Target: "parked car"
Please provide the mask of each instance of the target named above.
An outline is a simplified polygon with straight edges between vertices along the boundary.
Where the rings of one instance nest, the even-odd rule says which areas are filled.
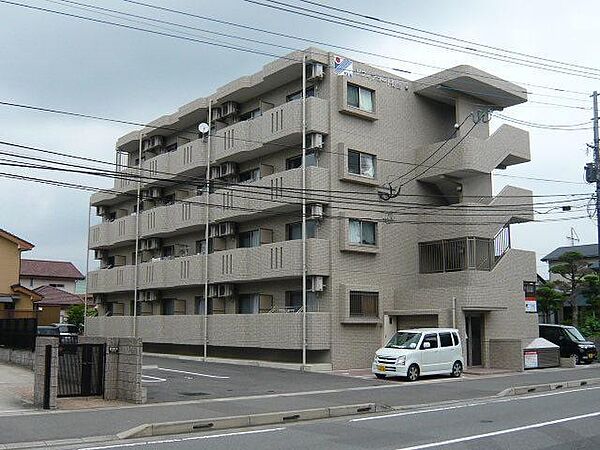
[[[566,358],[575,356],[578,365],[584,363],[591,364],[597,357],[597,349],[594,343],[585,339],[578,329],[572,326],[543,324],[539,324],[539,331],[540,337],[544,338],[560,347],[560,356]]]
[[[58,336],[60,335],[60,331],[56,326],[52,325],[48,326],[38,326],[37,329],[37,335],[40,336]]]
[[[62,344],[78,344],[78,328],[76,325],[61,323],[55,323],[51,325],[55,327],[59,330],[60,342]]]
[[[397,331],[384,347],[377,350],[372,366],[372,372],[379,378],[400,376],[404,377],[409,381],[415,381],[422,375],[448,374],[454,377],[460,377],[463,371],[464,363],[460,338],[457,329],[447,328],[423,328]]]

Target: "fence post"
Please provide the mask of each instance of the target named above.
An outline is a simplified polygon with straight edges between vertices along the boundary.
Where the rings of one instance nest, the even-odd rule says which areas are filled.
[[[44,384],[43,409],[50,409],[50,400],[51,378],[52,354],[52,345],[45,345],[45,361]]]

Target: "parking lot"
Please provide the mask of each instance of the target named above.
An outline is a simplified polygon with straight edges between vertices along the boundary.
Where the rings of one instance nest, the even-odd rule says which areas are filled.
[[[275,396],[288,393],[303,392],[349,390],[390,384],[407,383],[400,379],[377,380],[368,370],[352,371],[344,371],[337,373],[326,373],[304,372],[294,370],[216,363],[144,355],[142,383],[147,389],[149,403],[208,399],[228,397]],[[456,380],[448,377],[426,377],[413,384],[457,382]],[[470,374],[463,379],[474,378]]]

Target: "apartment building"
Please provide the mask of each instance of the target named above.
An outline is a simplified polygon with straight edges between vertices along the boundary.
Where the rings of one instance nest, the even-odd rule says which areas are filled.
[[[468,344],[466,351],[469,364],[493,367],[520,367],[524,342],[537,336],[537,315],[525,312],[525,288],[536,279],[535,254],[510,247],[510,226],[533,219],[531,192],[511,186],[492,196],[492,170],[530,161],[528,132],[504,124],[490,135],[486,111],[500,110],[526,101],[525,89],[469,66],[459,66],[413,82],[362,63],[312,48],[266,64],[260,72],[238,79],[122,138],[116,142],[116,164],[123,177],[115,181],[114,192],[95,193],[90,201],[103,221],[90,229],[89,244],[101,266],[88,275],[88,289],[99,306],[99,317],[87,319],[88,335],[131,335],[134,330],[134,288],[139,289],[135,333],[142,337],[148,349],[202,354],[206,342],[208,355],[300,363],[305,315],[308,364],[326,363],[335,369],[370,366],[375,350],[398,328],[425,326],[457,326]],[[307,54],[306,76],[307,308],[302,310],[302,235],[301,231],[302,145],[302,54]],[[208,121],[211,107],[211,138],[198,135],[198,124]],[[137,174],[141,173],[142,204],[136,210]],[[204,291],[205,280],[209,284],[206,322]],[[210,194],[203,189],[209,164]],[[137,269],[135,248],[136,234],[140,236]],[[379,193],[399,194],[393,198],[381,199]],[[203,238],[207,224],[210,238],[207,246]]]

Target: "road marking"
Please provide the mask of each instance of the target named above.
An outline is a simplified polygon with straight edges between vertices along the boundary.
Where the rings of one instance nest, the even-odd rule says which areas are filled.
[[[150,376],[148,375],[142,374],[142,382],[151,383],[155,383],[166,382],[166,379],[161,378],[157,377]]]
[[[172,372],[203,377],[213,378],[218,379],[228,379],[231,377],[225,376],[221,376],[206,374],[192,372],[174,369],[167,368],[157,367],[158,370]]]
[[[100,450],[118,448],[141,446],[145,446],[155,444],[164,444],[200,440],[213,439],[225,437],[247,435],[266,433],[281,431],[286,429],[283,427],[274,428],[257,430],[246,431],[206,435],[196,436],[181,438],[175,438],[141,442],[129,443],[123,443],[111,445],[78,448],[78,450]]]
[[[405,416],[430,413],[457,409],[469,407],[480,406],[491,404],[532,399],[544,397],[567,394],[600,389],[600,385],[599,387],[594,387],[552,392],[546,393],[536,394],[520,397],[515,397],[500,399],[492,399],[488,401],[471,401],[457,405],[452,405],[441,407],[428,409],[408,411],[390,414],[352,419],[348,422],[359,422],[384,419]]]
[[[600,416],[600,411],[597,412],[569,417],[550,421],[537,423],[524,426],[511,428],[492,432],[458,438],[413,446],[400,448],[396,450],[420,450],[465,442],[488,438],[507,434],[535,429],[567,422]]]

